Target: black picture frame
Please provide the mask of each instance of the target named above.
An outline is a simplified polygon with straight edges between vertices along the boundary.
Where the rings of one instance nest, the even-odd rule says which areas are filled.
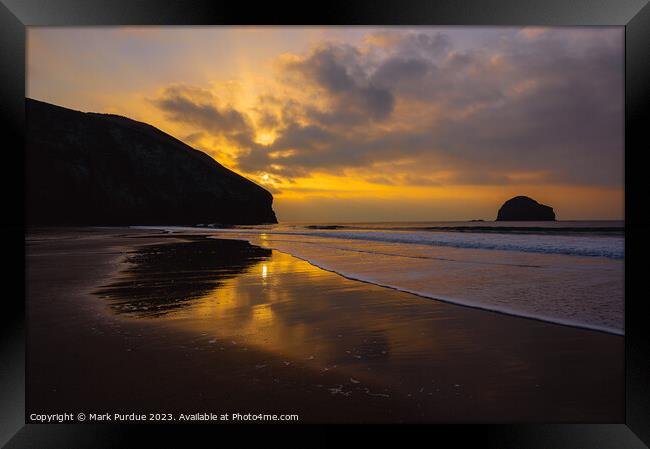
[[[522,25],[558,26],[579,25],[625,25],[625,121],[626,139],[625,157],[626,337],[626,415],[624,423],[596,424],[531,424],[438,426],[426,432],[432,439],[452,438],[456,445],[471,442],[485,447],[578,448],[641,448],[650,445],[650,343],[646,323],[644,285],[644,256],[649,248],[647,234],[649,222],[646,210],[644,152],[650,149],[646,121],[650,91],[650,7],[647,0],[525,0],[390,0],[328,1],[318,5],[306,2],[300,10],[293,4],[231,2],[200,0],[55,0],[0,0],[0,107],[3,149],[2,154],[2,231],[10,245],[4,246],[6,265],[2,275],[9,287],[0,307],[0,443],[9,448],[82,447],[135,447],[149,442],[152,435],[171,443],[182,440],[187,447],[188,427],[192,436],[212,430],[209,426],[146,426],[81,424],[24,424],[25,367],[24,196],[18,193],[24,185],[24,151],[25,39],[27,26],[168,25],[219,25],[232,24],[289,25]]]

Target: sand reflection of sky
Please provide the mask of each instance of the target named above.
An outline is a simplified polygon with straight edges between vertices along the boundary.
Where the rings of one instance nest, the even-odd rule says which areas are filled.
[[[394,395],[398,393],[407,398],[416,397],[434,401],[468,395],[498,407],[504,394],[514,389],[543,402],[545,397],[534,385],[545,385],[556,381],[557,372],[548,372],[547,365],[558,366],[571,365],[575,371],[582,366],[578,352],[545,351],[543,358],[537,355],[539,340],[580,346],[580,337],[595,338],[591,332],[578,334],[572,329],[442,303],[401,292],[347,279],[282,252],[266,250],[262,257],[249,258],[246,266],[226,277],[212,271],[206,278],[214,276],[212,283],[202,282],[197,285],[210,287],[190,294],[191,299],[169,313],[153,315],[157,324],[191,335],[191,346],[210,350],[199,356],[219,358],[221,351],[258,351],[263,359],[250,369],[280,369],[286,366],[302,366],[325,375],[342,375],[347,385],[332,386],[333,394],[344,393]],[[176,271],[166,272],[166,280],[171,283],[186,276],[185,266],[176,264]],[[251,254],[256,252],[249,246],[241,246]]]
[[[186,237],[188,241],[167,244],[144,246],[128,256],[129,265],[111,284],[100,288],[96,293],[101,297],[108,300],[113,312],[140,318],[149,318],[171,315],[191,305],[195,301],[209,293],[227,279],[244,271],[270,255],[270,250],[251,245],[244,241],[196,238]]]

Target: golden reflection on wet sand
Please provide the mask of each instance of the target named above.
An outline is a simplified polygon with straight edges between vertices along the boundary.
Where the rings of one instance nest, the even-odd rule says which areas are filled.
[[[97,407],[108,410],[179,411],[237,410],[299,413],[305,422],[406,422],[549,421],[616,422],[624,416],[623,338],[460,307],[344,278],[288,255],[233,240],[218,240],[195,234],[173,235],[120,230],[90,230],[86,236],[59,234],[61,238],[39,240],[28,248],[30,333],[29,409],[59,411]],[[97,279],[105,279],[108,285],[97,287]]]
[[[611,382],[611,378],[595,376],[589,364],[580,354],[581,337],[594,340],[594,333],[455,306],[360,282],[349,280],[286,254],[274,251],[270,257],[251,266],[238,275],[223,282],[208,294],[194,301],[191,306],[160,318],[204,337],[206,344],[260,350],[287,363],[301,363],[321,372],[334,370],[350,380],[341,391],[364,388],[367,394],[401,395],[427,402],[450,398],[478,401],[507,409],[508,405],[499,405],[503,397],[520,400],[547,403],[560,382],[571,385],[570,394],[551,399],[554,406],[582,407],[577,398],[585,396],[595,384],[600,388]],[[563,345],[564,351],[555,351],[556,345]],[[602,335],[604,341],[610,341],[611,336]],[[590,382],[582,382],[590,374]],[[258,367],[265,367],[263,360]]]

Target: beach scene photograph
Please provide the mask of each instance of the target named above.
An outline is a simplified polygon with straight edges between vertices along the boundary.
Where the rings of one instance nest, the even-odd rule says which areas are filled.
[[[25,272],[26,306],[26,419],[28,423],[78,422],[239,423],[609,423],[625,421],[624,27],[322,26],[185,26],[33,27],[27,27],[25,123],[26,197]]]

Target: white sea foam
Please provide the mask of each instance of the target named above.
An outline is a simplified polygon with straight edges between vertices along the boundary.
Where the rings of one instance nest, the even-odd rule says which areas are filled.
[[[563,235],[527,234],[499,234],[493,233],[404,231],[394,230],[387,231],[325,230],[295,230],[239,229],[213,229],[221,233],[283,235],[332,238],[348,240],[361,240],[394,243],[439,246],[461,248],[555,254],[624,259],[624,238],[620,236]],[[174,229],[189,229],[178,227]]]
[[[399,290],[425,297],[466,306],[556,323],[620,334],[624,334],[623,270],[624,240],[621,236],[510,234],[382,230],[226,229],[209,229],[223,238],[246,239],[252,243],[285,252],[326,270],[338,273],[349,278]],[[196,228],[164,228],[175,232]]]
[[[624,242],[623,237],[566,236],[562,235],[535,235],[507,234],[435,232],[401,231],[384,232],[378,231],[319,231],[299,234],[320,237],[412,244],[493,250],[515,251],[583,256],[606,257],[616,259],[624,259]]]

